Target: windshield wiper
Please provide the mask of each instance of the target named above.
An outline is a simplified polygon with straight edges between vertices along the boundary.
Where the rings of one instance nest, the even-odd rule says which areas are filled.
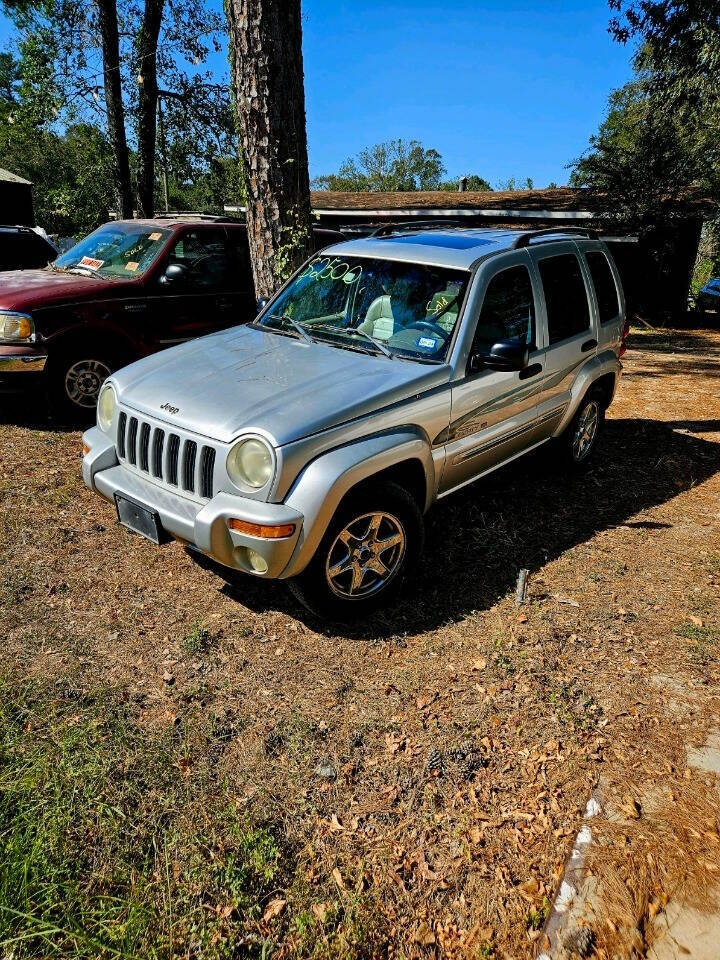
[[[87,276],[88,275],[98,277],[99,273],[95,269],[88,267],[84,267],[76,266],[71,268],[66,268],[66,272],[73,273],[83,276]]]
[[[332,324],[315,324],[312,329],[323,329],[341,336],[345,334],[351,336],[359,336],[364,338],[372,344],[382,353],[390,359],[394,359],[394,354],[379,340],[358,328],[340,328]]]
[[[383,343],[366,332],[358,328],[349,328],[343,332],[353,336],[361,336],[373,344],[374,344],[377,349],[390,359],[394,359],[394,355]]]
[[[315,340],[299,322],[288,316],[283,316],[272,314],[266,314],[269,318],[283,322],[288,321],[307,343],[312,343],[316,342]]]

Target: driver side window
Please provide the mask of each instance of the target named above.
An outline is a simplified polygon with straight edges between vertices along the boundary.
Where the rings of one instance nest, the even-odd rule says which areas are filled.
[[[527,267],[519,265],[502,270],[493,277],[488,284],[479,318],[471,352],[476,353],[486,352],[496,343],[502,341],[516,341],[530,345],[535,344],[535,306],[531,279]]]
[[[227,289],[230,272],[230,261],[224,232],[217,230],[202,230],[200,231],[189,231],[183,234],[172,249],[169,260],[169,264],[181,264],[187,268],[187,282],[194,289],[207,291]]]

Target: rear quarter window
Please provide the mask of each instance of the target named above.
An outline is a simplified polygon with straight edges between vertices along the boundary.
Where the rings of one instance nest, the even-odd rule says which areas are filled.
[[[614,277],[607,258],[602,251],[587,252],[586,257],[597,299],[600,319],[601,324],[607,324],[618,318],[620,311],[619,299]]]

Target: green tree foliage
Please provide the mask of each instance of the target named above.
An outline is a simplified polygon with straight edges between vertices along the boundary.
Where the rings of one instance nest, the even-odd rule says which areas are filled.
[[[696,180],[697,171],[687,133],[681,122],[659,110],[646,82],[638,79],[611,94],[608,112],[597,134],[591,137],[589,150],[574,163],[570,185],[589,188],[591,201],[597,208],[611,212],[623,229],[641,232],[652,229],[657,222],[683,213],[688,189]]]
[[[496,188],[499,191],[503,191],[512,192],[522,190],[531,190],[535,189],[534,180],[530,177],[526,177],[523,181],[515,177],[511,177],[505,180],[498,181]]]
[[[428,190],[440,189],[442,178],[446,171],[440,153],[434,149],[425,147],[418,141],[397,139],[375,145],[360,152],[357,157],[346,160],[336,174],[324,175],[313,180],[313,188],[337,191],[377,191],[382,192]]]
[[[16,121],[34,130],[52,131],[62,138],[62,131],[72,125],[95,125],[101,138],[109,131],[104,84],[103,49],[97,5],[76,0],[0,0],[17,28],[20,78],[13,91],[23,108]],[[232,115],[229,85],[218,84],[204,65],[211,50],[219,50],[224,21],[220,11],[186,0],[165,3],[158,44],[153,46],[159,88],[181,96],[168,110],[168,165],[172,191],[183,193],[190,170],[192,176],[209,177],[213,163],[216,169],[210,180],[216,184],[219,170],[237,158],[237,142]],[[132,168],[138,167],[137,136],[143,66],[140,62],[139,35],[146,4],[145,0],[118,0],[117,9],[122,101]],[[156,200],[161,200],[160,168],[155,164]],[[144,123],[147,130],[147,104]]]
[[[465,190],[470,191],[481,192],[492,191],[492,187],[486,179],[476,174],[466,176],[466,185]],[[459,188],[459,178],[455,180],[443,181],[438,188],[443,191],[457,191]]]
[[[641,42],[635,65],[648,74],[648,92],[658,117],[682,131],[682,146],[690,171],[690,179],[706,197],[720,207],[720,7],[715,0],[608,0],[615,13],[609,28],[617,40],[624,43],[634,39]],[[697,285],[702,269],[708,268],[715,275],[720,272],[720,216],[706,225],[693,286]]]
[[[608,0],[615,14],[610,23],[610,31],[619,42],[639,41],[634,66],[643,79],[645,90],[659,116],[683,132],[686,152],[694,166],[694,180],[720,199],[720,6],[716,0]]]
[[[0,154],[4,166],[33,182],[36,214],[39,223],[51,232],[70,235],[91,230],[108,217],[108,211],[112,198],[112,162],[109,144],[104,134],[96,126],[86,123],[71,123],[60,133],[47,127],[45,111],[39,109],[39,100],[22,95],[27,86],[22,64],[8,53],[0,55]]]
[[[168,101],[163,105],[165,142],[164,148],[169,174],[169,208],[221,213],[225,203],[243,204],[246,196],[244,177],[239,156],[235,114],[227,87],[203,82],[196,85],[184,96],[192,98],[192,110],[186,110],[185,101]],[[165,163],[165,157],[159,156],[159,164]]]

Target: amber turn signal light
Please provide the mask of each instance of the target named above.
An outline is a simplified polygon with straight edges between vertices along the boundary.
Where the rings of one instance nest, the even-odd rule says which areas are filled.
[[[89,445],[88,444],[83,442],[82,446],[82,450],[83,456],[85,456],[89,453],[91,449]]]
[[[269,525],[262,525],[239,519],[233,518],[228,519],[228,527],[235,531],[259,538],[266,539],[279,539],[289,537],[295,532],[295,524]]]

